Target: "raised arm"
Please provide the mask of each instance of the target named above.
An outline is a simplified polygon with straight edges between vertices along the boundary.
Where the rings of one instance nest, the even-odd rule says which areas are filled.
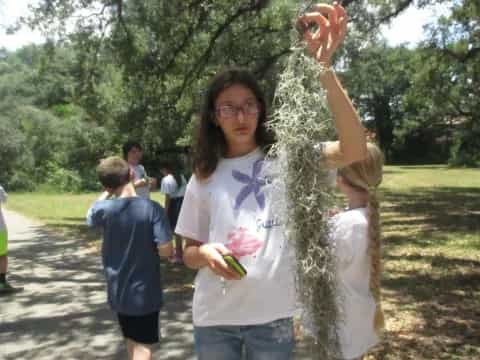
[[[347,15],[344,9],[337,2],[333,5],[319,4],[314,6],[314,11],[306,14],[298,19],[298,24],[309,51],[323,69],[320,76],[320,82],[326,91],[328,105],[333,115],[339,140],[326,144],[324,153],[327,164],[332,167],[341,167],[365,158],[367,153],[365,132],[358,115],[347,93],[344,89],[331,66],[331,58],[337,47],[342,43],[347,31]],[[316,24],[319,28],[313,34],[310,28],[311,24]]]

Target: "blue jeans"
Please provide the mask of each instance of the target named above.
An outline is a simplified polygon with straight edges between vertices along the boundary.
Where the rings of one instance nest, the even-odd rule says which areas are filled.
[[[240,326],[220,326],[194,327],[195,349],[199,360],[241,360],[244,351],[248,360],[291,360],[294,346],[293,320],[289,318],[276,320],[265,324]]]

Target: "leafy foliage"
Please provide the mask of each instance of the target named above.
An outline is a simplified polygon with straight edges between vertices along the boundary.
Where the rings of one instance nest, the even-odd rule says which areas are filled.
[[[145,146],[145,163],[150,174],[158,174],[158,163],[166,159],[181,162],[190,141],[203,90],[209,78],[222,67],[236,65],[250,68],[262,83],[271,103],[282,70],[291,51],[290,31],[298,3],[292,0],[243,0],[234,2],[223,0],[152,1],[111,0],[42,0],[33,5],[31,16],[22,19],[23,24],[42,30],[50,39],[43,47],[29,46],[12,53],[0,49],[0,127],[6,139],[0,146],[2,157],[0,181],[9,187],[30,189],[48,180],[47,163],[79,175],[82,188],[95,188],[93,169],[101,156],[119,152],[122,142],[132,138],[139,139]],[[389,160],[399,162],[450,162],[455,165],[478,165],[479,63],[479,8],[475,0],[441,1],[451,5],[451,13],[429,28],[429,40],[414,49],[389,47],[379,39],[378,25],[389,21],[413,4],[413,0],[343,0],[351,19],[350,31],[345,44],[337,54],[337,69],[344,75],[344,82],[368,126],[374,129]],[[436,2],[426,0],[416,3],[420,8]]]

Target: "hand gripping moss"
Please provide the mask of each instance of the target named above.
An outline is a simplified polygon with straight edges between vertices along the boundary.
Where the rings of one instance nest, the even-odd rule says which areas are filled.
[[[273,179],[273,185],[286,194],[282,197],[277,197],[275,206],[280,212],[279,216],[284,219],[287,240],[295,250],[296,264],[296,283],[298,298],[303,307],[302,323],[313,338],[311,352],[314,359],[333,359],[341,357],[338,344],[337,323],[339,316],[336,299],[335,258],[329,242],[328,210],[334,205],[335,201],[327,170],[322,165],[322,142],[334,139],[334,123],[327,105],[326,95],[321,86],[319,75],[324,69],[313,59],[306,55],[296,30],[292,30],[292,52],[283,71],[280,76],[274,100],[274,113],[270,126],[274,129],[278,140],[267,156],[267,162],[275,163],[277,176]],[[312,2],[303,2],[299,13],[303,14]]]

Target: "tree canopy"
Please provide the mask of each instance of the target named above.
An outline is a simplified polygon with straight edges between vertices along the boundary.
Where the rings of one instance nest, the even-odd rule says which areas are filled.
[[[145,164],[152,174],[158,174],[158,163],[167,158],[180,161],[184,147],[189,145],[203,91],[209,78],[221,68],[235,65],[249,68],[261,82],[270,102],[275,92],[277,77],[290,50],[290,36],[299,5],[294,0],[238,0],[135,1],[127,0],[42,0],[32,7],[31,15],[20,20],[23,25],[42,30],[49,40],[42,46],[27,46],[15,52],[0,51],[0,127],[4,140],[0,146],[0,182],[14,189],[31,189],[43,185],[51,185],[58,189],[72,191],[95,188],[94,168],[100,158],[120,151],[121,144],[128,139],[139,139],[145,147]],[[344,0],[351,19],[350,32],[344,46],[337,56],[337,69],[368,127],[376,132],[380,144],[391,162],[449,162],[456,165],[478,166],[480,159],[478,136],[480,132],[479,109],[480,40],[479,5],[475,0],[415,2],[420,7],[438,3],[449,4],[451,11],[428,29],[428,39],[414,48],[388,46],[379,33],[379,25],[391,20],[412,4],[414,0]]]

